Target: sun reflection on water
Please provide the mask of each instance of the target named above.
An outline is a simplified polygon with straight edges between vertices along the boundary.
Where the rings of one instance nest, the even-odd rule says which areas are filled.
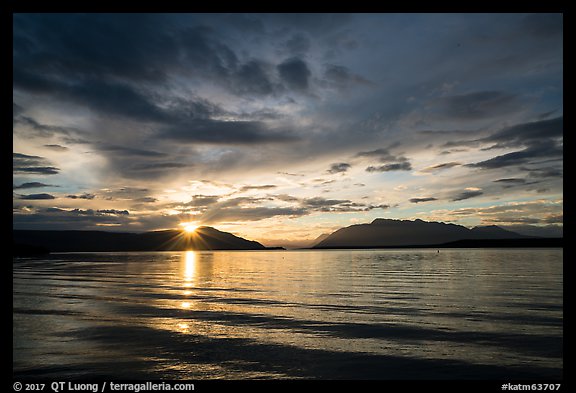
[[[192,287],[194,283],[195,270],[196,266],[196,255],[195,251],[186,251],[183,257],[184,269],[183,273],[184,287]]]

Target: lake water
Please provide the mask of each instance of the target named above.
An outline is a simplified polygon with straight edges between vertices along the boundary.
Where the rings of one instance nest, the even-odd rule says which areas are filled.
[[[415,379],[537,379],[557,380],[563,377],[563,249],[441,249],[397,250],[188,252],[55,254],[41,258],[15,258],[13,262],[13,376],[23,378],[208,379]]]

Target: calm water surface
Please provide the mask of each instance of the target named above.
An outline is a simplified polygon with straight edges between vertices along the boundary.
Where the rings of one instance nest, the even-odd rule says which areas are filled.
[[[563,352],[562,249],[490,249],[418,250],[394,250],[102,253],[54,254],[43,259],[15,258],[13,262],[13,373],[15,377],[61,378],[172,379],[274,379],[281,378],[334,379],[504,379],[533,378],[558,379],[562,378]]]

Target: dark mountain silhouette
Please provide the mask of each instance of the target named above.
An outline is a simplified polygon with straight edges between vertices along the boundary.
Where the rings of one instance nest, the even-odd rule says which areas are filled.
[[[13,243],[27,245],[56,252],[113,251],[173,251],[196,250],[263,250],[267,248],[255,241],[247,240],[229,233],[220,231],[214,228],[204,226],[196,229],[194,233],[190,234],[177,230],[169,230],[140,233],[130,233],[95,231],[61,231],[39,230],[13,230]]]
[[[495,225],[491,225],[489,226],[478,226],[471,229],[470,231],[473,235],[472,239],[509,239],[528,238],[529,236],[522,235],[517,233],[500,227]]]
[[[318,243],[314,248],[360,248],[421,246],[438,245],[468,239],[473,240],[514,239],[524,239],[529,238],[496,226],[486,226],[469,229],[463,226],[438,222],[428,222],[417,219],[413,221],[407,220],[375,219],[372,223],[355,225],[339,229]]]
[[[330,233],[323,233],[316,238],[310,242],[310,247],[314,247],[315,246],[325,239],[330,236]]]

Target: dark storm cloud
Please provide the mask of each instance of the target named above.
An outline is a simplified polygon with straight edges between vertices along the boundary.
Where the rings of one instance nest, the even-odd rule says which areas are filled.
[[[310,38],[305,35],[301,33],[295,33],[285,42],[285,46],[287,51],[291,54],[295,56],[302,56],[306,54],[310,50],[311,44]]]
[[[274,93],[278,88],[273,81],[272,77],[273,67],[269,64],[265,62],[256,60],[252,60],[239,67],[238,71],[236,72],[232,81],[232,87],[238,94],[259,95],[266,96]]]
[[[553,14],[539,13],[537,14],[530,14],[525,16],[521,21],[520,26],[525,33],[544,38],[551,38],[562,37],[563,31],[563,14]]]
[[[169,33],[171,29],[165,16],[154,14],[14,14],[14,35],[15,39],[14,56],[16,65],[23,66],[26,60],[33,58],[37,64],[25,64],[35,71],[39,68],[52,70],[75,77],[105,77],[111,74],[138,81],[156,79],[161,79],[165,76],[162,71],[177,52]]]
[[[495,143],[494,148],[517,147],[542,143],[542,141],[547,142],[561,138],[563,135],[563,117],[556,118],[520,124],[505,128],[488,137],[481,140],[483,142],[488,142]]]
[[[482,191],[478,190],[467,190],[465,191],[460,193],[455,196],[450,200],[455,201],[459,201],[468,199],[479,196],[484,194]]]
[[[27,200],[49,200],[56,199],[56,197],[50,194],[45,193],[42,193],[38,194],[21,195],[18,199]]]
[[[309,86],[309,79],[311,75],[311,71],[305,61],[298,57],[294,57],[286,60],[277,66],[280,77],[287,87],[294,91],[305,92]]]
[[[345,13],[277,13],[273,14],[266,14],[267,19],[274,25],[288,26],[292,28],[300,29],[314,35],[321,34],[330,34],[342,29],[353,19],[353,15]]]
[[[230,71],[235,69],[239,65],[239,60],[234,50],[221,40],[216,30],[210,27],[204,26],[197,26],[188,28],[179,34],[178,39],[183,56],[189,64],[195,67],[190,71],[194,73],[199,73],[204,76],[228,78]]]
[[[362,76],[352,73],[349,68],[339,65],[334,65],[330,64],[326,65],[324,73],[324,79],[328,86],[335,87],[340,89],[344,89],[349,88],[355,86],[369,86],[374,84]]]
[[[18,153],[13,153],[13,173],[28,174],[48,175],[59,174],[60,169],[50,165],[52,164],[49,161],[43,157],[37,156],[32,156],[24,154]]]
[[[471,120],[480,119],[508,114],[520,110],[522,106],[520,99],[515,95],[500,91],[482,91],[466,94],[449,96],[437,99],[433,106],[438,109],[441,115],[453,119]]]
[[[215,144],[248,144],[274,142],[281,142],[294,141],[296,138],[288,132],[279,131],[271,129],[263,122],[253,121],[223,121],[207,119],[197,119],[173,127],[169,127],[162,132],[160,137],[182,142],[193,142]]]
[[[222,121],[212,118],[225,113],[219,107],[199,97],[179,98],[166,96],[168,74],[207,78],[237,94],[269,95],[280,89],[280,85],[272,80],[277,77],[293,90],[307,90],[310,72],[305,62],[298,58],[289,59],[276,67],[264,60],[250,59],[243,63],[215,28],[199,25],[179,28],[166,22],[171,18],[161,15],[18,15],[15,21],[14,88],[32,93],[41,94],[83,106],[103,116],[118,116],[140,122],[158,124],[159,137],[194,143],[240,143],[281,142],[295,139],[286,131],[276,132],[262,122],[248,121]],[[38,131],[54,132],[58,129],[39,124],[32,119],[22,116],[20,106],[13,104],[16,121],[24,123]],[[144,151],[135,147],[98,146],[102,151],[147,156]],[[201,18],[192,18],[192,22],[201,23]]]
[[[53,187],[59,187],[57,186],[43,183],[39,182],[27,182],[20,185],[13,185],[13,189],[27,189],[34,188]]]
[[[97,144],[95,146],[97,150],[105,152],[119,153],[123,156],[130,156],[153,157],[164,157],[168,155],[165,153],[149,150],[135,148],[123,146],[112,145],[106,144]]]
[[[341,173],[347,172],[351,167],[351,165],[347,163],[332,163],[330,167],[327,172],[332,174]]]
[[[417,198],[412,198],[408,200],[412,203],[419,203],[432,201],[436,201],[437,199],[438,198],[430,197],[421,197]]]

